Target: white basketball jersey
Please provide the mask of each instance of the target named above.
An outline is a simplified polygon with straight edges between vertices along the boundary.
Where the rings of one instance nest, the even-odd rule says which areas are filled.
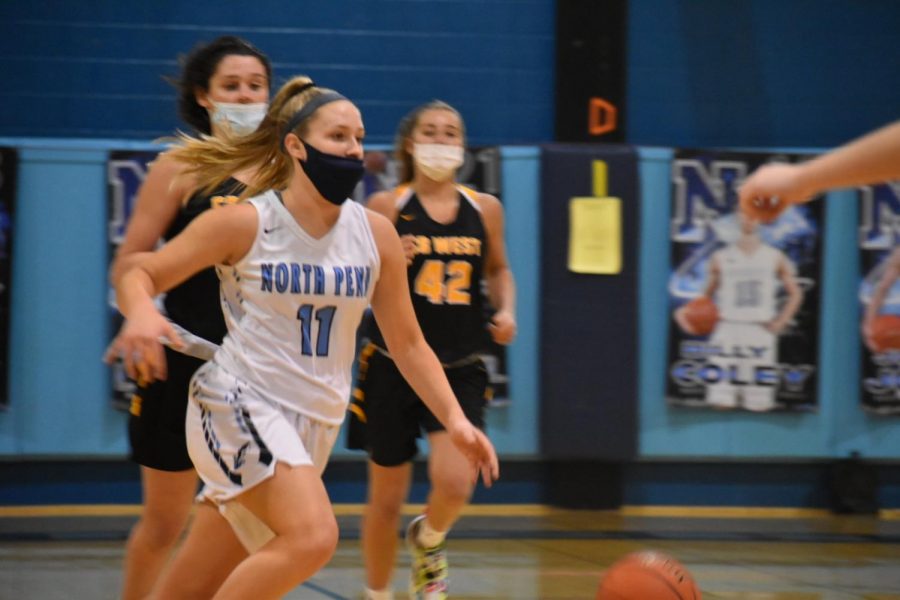
[[[716,301],[721,318],[726,321],[754,323],[760,323],[772,320],[776,315],[776,293],[778,288],[777,269],[783,253],[768,245],[762,244],[749,255],[732,243],[715,253],[720,272],[720,283]]]
[[[353,201],[346,201],[333,228],[320,239],[314,238],[304,231],[284,206],[276,193],[269,191],[248,201],[257,208],[259,219],[256,239],[246,256],[233,266],[218,265],[222,289],[223,306],[228,332],[214,360],[233,375],[247,381],[267,400],[326,423],[341,424],[349,397],[357,330],[380,273],[380,259],[364,207]]]

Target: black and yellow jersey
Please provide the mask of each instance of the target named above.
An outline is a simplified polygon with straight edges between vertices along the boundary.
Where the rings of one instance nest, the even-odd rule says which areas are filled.
[[[415,313],[427,341],[443,364],[452,364],[484,349],[488,343],[483,296],[481,287],[487,248],[486,231],[475,191],[458,185],[459,207],[455,221],[445,224],[432,220],[411,187],[401,186],[395,190],[397,217],[395,225],[400,236],[411,235],[415,238],[415,255],[408,269],[408,281]],[[373,343],[384,349],[384,342],[376,327]]]
[[[181,284],[167,292],[164,303],[169,318],[190,332],[217,344],[221,343],[226,331],[226,327],[220,304],[219,280],[213,267],[196,274]],[[197,191],[184,203],[164,236],[165,241],[169,241],[180,233],[195,218],[208,209],[224,205],[235,203],[246,186],[233,178],[229,178],[210,193]]]

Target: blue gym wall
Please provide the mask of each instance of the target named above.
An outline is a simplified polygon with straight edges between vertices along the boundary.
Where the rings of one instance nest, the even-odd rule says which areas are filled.
[[[900,2],[891,0],[629,0],[627,128],[628,140],[633,144],[689,147],[742,146],[832,147],[898,117],[900,106],[900,52],[896,51],[900,21]]]
[[[123,456],[126,450],[124,416],[109,407],[106,371],[100,360],[106,337],[105,159],[108,149],[139,148],[175,127],[172,92],[159,75],[178,71],[173,57],[200,39],[231,32],[246,35],[273,56],[277,76],[306,71],[360,101],[373,142],[389,142],[398,117],[417,102],[440,96],[464,110],[473,143],[505,144],[503,169],[510,253],[520,293],[520,336],[510,355],[513,406],[492,411],[489,426],[503,456],[536,456],[537,440],[538,255],[538,149],[508,145],[551,141],[553,116],[553,3],[549,1],[336,0],[329,2],[255,2],[253,11],[224,3],[164,1],[126,6],[120,2],[0,2],[0,131],[0,145],[19,147],[21,156],[12,305],[10,408],[0,414],[0,456]],[[858,409],[857,332],[854,297],[858,273],[854,245],[855,202],[844,192],[829,196],[822,328],[821,411],[810,415],[751,415],[672,410],[662,401],[666,317],[664,288],[667,247],[669,150],[645,146],[832,146],[898,116],[898,53],[885,40],[900,28],[900,3],[890,0],[752,1],[631,0],[629,35],[628,132],[641,151],[640,444],[642,457],[775,458],[828,458],[857,448],[870,457],[900,459],[900,424],[894,419],[868,417]]]
[[[127,143],[98,140],[32,140],[0,138],[0,145],[19,146],[21,159],[12,290],[10,407],[0,414],[0,456],[122,456],[126,451],[125,416],[110,407],[106,370],[100,361],[106,337],[105,150],[127,147]],[[855,198],[846,191],[828,196],[820,377],[820,412],[813,414],[754,414],[689,411],[666,407],[663,398],[667,317],[666,296],[671,150],[641,147],[640,300],[640,426],[640,455],[645,458],[830,458],[856,449],[869,457],[900,459],[900,423],[895,419],[865,415],[858,406],[858,335],[855,298],[858,275],[855,244]],[[499,451],[506,457],[535,457],[537,453],[539,402],[560,402],[564,398],[538,398],[538,307],[540,243],[538,233],[539,148],[505,147],[502,154],[509,252],[519,291],[519,338],[509,351],[512,407],[491,409],[489,427]]]
[[[177,74],[176,56],[200,40],[227,33],[242,34],[270,54],[275,64],[276,84],[294,73],[312,73],[319,81],[342,90],[362,105],[372,142],[390,142],[398,118],[415,104],[438,96],[460,107],[467,116],[474,144],[513,144],[549,141],[553,135],[554,4],[553,0],[260,0],[254,3],[160,0],[148,3],[50,0],[43,2],[0,2],[0,69],[6,85],[0,86],[0,135],[152,139],[169,133],[179,124],[172,111],[172,89],[160,76]],[[829,147],[897,117],[900,100],[900,53],[896,52],[896,33],[900,28],[900,4],[894,0],[750,0],[739,3],[716,0],[629,0],[626,125],[630,143],[669,146],[776,146]]]
[[[244,36],[267,53],[273,62],[276,86],[294,74],[310,74],[322,85],[340,90],[360,106],[366,118],[370,142],[391,142],[398,121],[411,107],[438,97],[451,103],[467,115],[472,144],[539,142],[552,136],[554,3],[550,0],[356,0],[220,2],[209,0],[157,0],[146,2],[48,0],[41,2],[0,2],[0,71],[5,85],[0,86],[0,135],[153,139],[170,133],[179,124],[173,110],[173,89],[160,76],[178,74],[177,57],[198,42],[228,33]]]

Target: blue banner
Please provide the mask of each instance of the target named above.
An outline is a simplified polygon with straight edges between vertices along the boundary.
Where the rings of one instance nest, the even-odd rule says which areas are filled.
[[[775,160],[790,162],[798,157],[779,155],[687,150],[677,152],[672,168],[671,269],[668,288],[671,313],[666,395],[671,405],[762,412],[781,410],[813,410],[817,408],[817,383],[820,276],[823,218],[821,201],[793,206],[771,223],[762,223],[746,218],[737,211],[737,189],[745,177],[763,163]]]

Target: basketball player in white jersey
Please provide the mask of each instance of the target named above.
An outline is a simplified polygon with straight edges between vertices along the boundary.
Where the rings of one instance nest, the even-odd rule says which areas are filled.
[[[720,408],[735,408],[739,406],[755,411],[767,411],[776,408],[777,377],[771,376],[771,371],[758,371],[758,367],[774,368],[777,364],[777,337],[790,321],[801,305],[803,296],[794,274],[794,266],[780,250],[763,242],[758,233],[758,221],[740,213],[741,234],[737,241],[727,245],[714,253],[710,259],[708,280],[704,295],[715,300],[719,314],[719,320],[708,342],[713,351],[707,362],[716,366],[716,380],[707,382],[706,400],[709,405]],[[676,310],[675,319],[686,332],[694,333],[681,312]],[[788,296],[780,310],[776,302],[779,282]]]
[[[387,219],[346,200],[361,177],[363,125],[359,110],[341,94],[316,87],[307,77],[295,77],[281,88],[256,132],[237,139],[188,139],[170,154],[209,187],[253,165],[263,165],[245,192],[251,201],[204,213],[168,244],[123,277],[116,291],[126,323],[115,344],[130,374],[152,379],[166,377],[161,337],[176,347],[182,343],[151,299],[203,268],[216,264],[220,272],[228,333],[214,358],[197,372],[192,382],[186,428],[189,453],[205,485],[192,529],[173,565],[151,596],[160,599],[211,597],[218,599],[280,598],[320,569],[334,553],[338,533],[333,511],[320,476],[346,410],[357,327],[370,302],[391,353],[405,377],[445,427],[453,442],[489,483],[498,475],[496,453],[487,438],[466,419],[432,350],[428,346],[415,319],[406,280],[406,260],[397,232]]]

